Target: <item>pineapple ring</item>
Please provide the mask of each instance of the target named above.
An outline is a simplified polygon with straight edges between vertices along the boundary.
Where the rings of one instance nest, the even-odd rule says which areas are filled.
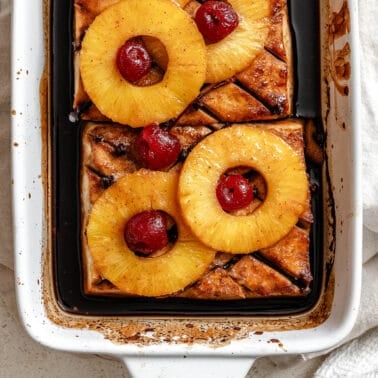
[[[290,146],[279,137],[269,131],[250,125],[234,126],[219,130],[207,137],[197,145],[188,156],[183,166],[179,181],[179,199],[184,219],[197,237],[205,244],[217,250],[233,253],[249,253],[272,245],[286,235],[296,223],[300,214],[304,211],[308,194],[308,181],[303,160]],[[267,187],[267,194],[263,203],[252,213],[248,215],[235,216],[224,211],[218,201],[216,195],[216,187],[220,176],[230,168],[240,166],[250,167],[258,172],[264,177]]]
[[[269,29],[269,25],[266,18],[269,14],[270,10],[269,1],[263,0],[227,0],[239,16],[239,24],[236,29],[222,40],[218,42],[207,45],[207,70],[205,82],[210,83],[216,83],[231,77],[246,68],[263,49],[264,45]]]
[[[269,28],[266,18],[269,14],[269,2],[265,0],[256,0],[252,2],[249,0],[229,0],[229,2],[239,17],[239,24],[236,29],[225,38],[218,42],[207,45],[206,49],[207,69],[205,83],[216,83],[231,77],[246,68],[263,49],[265,40],[268,34]],[[165,52],[157,42],[145,37],[144,41],[160,67],[165,69],[168,62],[168,58]],[[182,1],[182,7],[189,1]]]
[[[121,292],[134,295],[149,296],[159,296],[171,294],[184,288],[195,281],[205,272],[215,256],[215,252],[197,240],[182,220],[176,198],[178,178],[178,173],[141,170],[123,177],[106,190],[94,204],[88,221],[87,232],[88,245],[96,268],[102,276],[114,284]],[[124,228],[127,221],[134,215],[145,210],[161,210],[172,216],[177,223],[178,231],[178,238],[172,248],[164,254],[153,258],[139,257],[129,249],[124,239]]]
[[[83,40],[80,58],[80,72],[84,87],[89,96],[101,113],[114,121],[134,127],[144,126],[156,122],[161,123],[178,116],[198,95],[205,79],[206,67],[206,48],[202,36],[190,16],[176,4],[169,0],[129,0],[119,2],[103,11],[93,22],[88,29]],[[137,36],[148,36],[158,38],[165,47],[169,59],[165,75],[161,81],[153,85],[141,87],[130,83],[122,77],[116,65],[116,56],[119,48],[128,40]]]

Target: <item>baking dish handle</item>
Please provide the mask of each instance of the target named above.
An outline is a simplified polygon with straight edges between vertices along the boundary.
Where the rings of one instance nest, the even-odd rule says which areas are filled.
[[[153,377],[176,378],[194,378],[192,377],[210,378],[214,377],[221,378],[225,378],[229,377],[236,378],[242,378],[246,377],[255,360],[253,357],[231,357],[210,357],[206,356],[202,357],[185,356],[181,357],[173,356],[162,357],[140,356],[120,356],[127,368],[129,373],[132,378],[148,378]]]

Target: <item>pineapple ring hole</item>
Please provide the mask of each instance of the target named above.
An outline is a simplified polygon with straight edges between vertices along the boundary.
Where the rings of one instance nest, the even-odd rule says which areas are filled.
[[[151,36],[142,36],[143,42],[147,50],[151,54],[153,61],[154,65],[156,65],[164,74],[167,68],[169,59],[167,51],[165,46],[157,37]]]
[[[162,248],[159,249],[152,253],[148,254],[144,254],[133,248],[128,244],[125,237],[125,242],[128,248],[137,256],[143,258],[155,258],[161,256],[165,254],[171,250],[175,244],[178,238],[178,230],[177,223],[171,215],[166,212],[162,210],[157,210],[165,216],[167,224],[166,230],[168,239],[168,244]],[[126,223],[129,221],[127,219]]]
[[[248,180],[253,190],[253,199],[251,203],[247,206],[239,210],[235,210],[227,213],[232,215],[239,216],[249,215],[253,213],[257,208],[261,206],[265,199],[267,194],[267,185],[266,181],[264,177],[261,173],[256,170],[246,166],[238,166],[227,169],[220,177],[224,175],[232,175],[239,174]]]

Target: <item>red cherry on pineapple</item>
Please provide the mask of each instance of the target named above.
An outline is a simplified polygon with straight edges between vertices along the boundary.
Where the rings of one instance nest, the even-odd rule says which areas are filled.
[[[151,210],[153,211],[143,211],[133,216],[127,223],[124,230],[124,238],[129,248],[135,252],[138,252],[145,255],[151,254],[161,249],[169,243],[167,231],[167,218],[165,214],[160,211]]]
[[[202,4],[197,11],[195,15],[195,21],[200,32],[209,43],[215,43],[223,39],[233,31],[239,25],[239,19],[237,14],[234,10],[231,5],[222,1],[209,0]]]
[[[142,42],[137,40],[127,40],[125,44],[120,47],[117,54],[116,64],[120,73],[124,78],[130,82],[136,82],[144,76],[150,71],[152,63],[152,59],[149,53]]]
[[[144,167],[154,170],[164,169],[176,162],[181,151],[180,143],[177,137],[157,125],[149,125],[144,128],[137,137],[135,143],[135,151],[138,159]]]
[[[238,210],[243,208],[250,204],[253,199],[253,190],[248,180],[240,175],[229,175],[227,176],[222,176],[218,182],[216,190],[216,195],[219,202],[224,211],[229,211]]]

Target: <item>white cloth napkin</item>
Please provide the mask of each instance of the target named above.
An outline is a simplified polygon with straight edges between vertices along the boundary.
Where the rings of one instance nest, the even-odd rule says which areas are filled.
[[[361,64],[362,96],[363,102],[361,118],[361,122],[363,142],[363,184],[364,222],[365,226],[375,232],[378,232],[378,171],[376,165],[378,154],[378,113],[377,109],[378,99],[378,45],[377,30],[378,4],[376,0],[359,0],[360,39],[361,47]]]
[[[335,351],[331,353],[325,360],[319,369],[315,373],[315,378],[332,377],[376,377],[378,373],[378,326],[370,332],[352,341],[345,344]]]

